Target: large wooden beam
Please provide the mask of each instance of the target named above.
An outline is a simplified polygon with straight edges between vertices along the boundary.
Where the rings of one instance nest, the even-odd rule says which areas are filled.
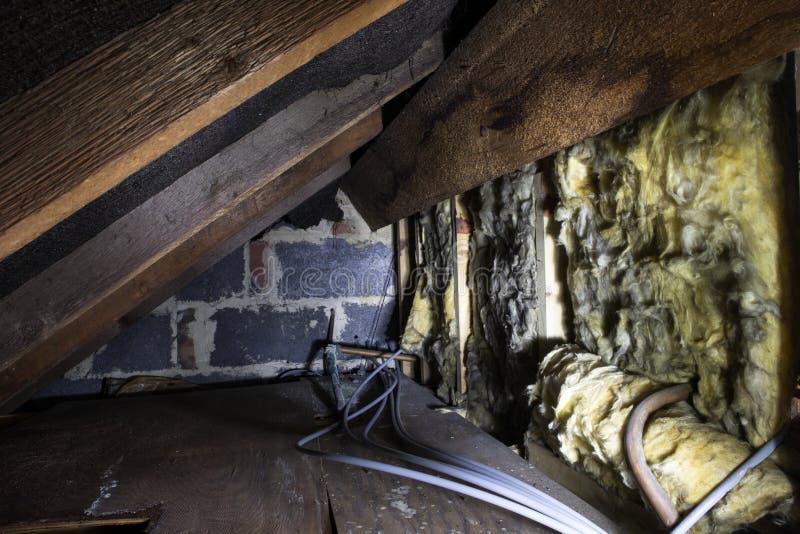
[[[793,0],[658,1],[593,0],[555,1],[500,0],[372,146],[347,177],[344,189],[372,228],[378,228],[554,152],[740,72],[756,64],[800,46],[800,3]]]
[[[140,313],[149,305],[155,305],[181,282],[211,263],[227,243],[240,244],[326,184],[331,178],[319,175],[379,132],[381,125],[377,111],[383,103],[431,72],[443,59],[441,39],[438,35],[426,41],[414,55],[387,72],[363,75],[344,87],[313,92],[272,117],[254,131],[195,168],[0,301],[0,412],[11,410],[33,393],[44,381],[76,363],[128,322],[131,313]]]
[[[214,1],[184,1],[165,14],[126,33],[65,68],[36,87],[0,104],[0,259],[8,255],[210,123],[325,50],[402,4],[406,0],[308,0],[302,3],[279,0]]]

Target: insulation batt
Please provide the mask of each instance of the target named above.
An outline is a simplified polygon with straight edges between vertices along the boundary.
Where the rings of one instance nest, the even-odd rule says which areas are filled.
[[[758,446],[776,434],[787,416],[794,379],[789,320],[792,316],[788,251],[779,244],[788,242],[782,169],[775,136],[773,88],[783,69],[783,62],[775,61],[686,98],[653,115],[582,142],[556,156],[556,175],[562,202],[557,213],[569,259],[567,280],[572,294],[576,341],[625,371],[637,373],[661,383],[696,382],[694,405],[702,415]]]
[[[538,361],[536,316],[537,304],[536,282],[537,272],[535,229],[536,205],[535,192],[538,176],[537,164],[532,164],[487,183],[467,194],[473,227],[470,242],[469,278],[473,310],[471,332],[467,348],[467,415],[472,422],[483,429],[510,441],[518,440],[527,427],[529,412],[525,396],[526,387],[535,380]]]
[[[634,495],[635,481],[627,466],[623,444],[624,427],[633,408],[647,395],[664,387],[647,378],[623,372],[597,355],[583,352],[576,346],[564,346],[553,351],[541,362],[537,384],[530,389],[533,403],[532,439],[543,440],[569,463],[587,472],[601,484],[623,496]],[[680,402],[658,411],[650,417],[643,438],[646,459],[654,474],[681,514],[687,512],[753,452],[748,444],[711,424],[702,422],[693,408],[687,402]],[[752,471],[696,525],[694,532],[729,532],[739,526],[753,522],[772,510],[789,506],[792,489],[787,477],[768,459]]]
[[[437,396],[449,404],[457,404],[462,400],[456,386],[456,369],[459,350],[454,298],[455,290],[452,274],[452,225],[449,202],[445,201],[421,212],[419,218],[424,264],[418,279],[410,313],[401,341],[401,347],[408,352],[425,358],[434,374],[434,380],[438,382]]]

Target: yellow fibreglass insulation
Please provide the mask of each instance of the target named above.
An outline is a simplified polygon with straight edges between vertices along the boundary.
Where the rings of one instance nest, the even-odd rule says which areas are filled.
[[[532,439],[543,440],[569,463],[589,473],[604,486],[623,496],[634,496],[635,482],[627,464],[623,446],[624,428],[633,407],[647,395],[664,387],[647,378],[621,371],[597,355],[581,352],[577,345],[555,349],[541,363],[537,382],[530,393],[535,406],[533,413]],[[681,514],[687,512],[752,453],[749,444],[708,423],[703,423],[688,403],[682,402],[658,411],[650,417],[642,440],[648,465]],[[753,522],[768,512],[789,504],[792,490],[788,478],[768,459],[752,471],[697,524],[696,531],[729,532],[738,526]]]
[[[572,295],[576,342],[626,372],[637,373],[662,384],[692,382],[697,390],[691,402],[701,415],[757,446],[771,438],[785,421],[794,380],[790,299],[791,277],[788,258],[783,173],[775,140],[776,123],[772,90],[783,69],[783,62],[775,61],[686,98],[653,115],[582,142],[556,156],[556,171],[561,203],[556,217],[562,221],[561,239],[569,256],[568,283]]]
[[[775,85],[783,70],[783,62],[774,61],[681,100],[655,114],[584,141],[556,155],[555,170],[561,202],[557,214],[568,258],[567,279],[573,306],[576,345],[555,349],[541,364],[532,390],[533,416],[528,438],[544,441],[563,458],[621,496],[636,496],[635,485],[622,448],[624,428],[633,407],[649,394],[670,384],[691,383],[695,392],[691,400],[660,410],[649,420],[644,437],[644,450],[649,466],[680,512],[688,511],[786,422],[794,381],[792,282],[786,195],[777,134]],[[750,472],[698,525],[696,530],[726,532],[790,503],[792,489],[786,476],[769,460]]]

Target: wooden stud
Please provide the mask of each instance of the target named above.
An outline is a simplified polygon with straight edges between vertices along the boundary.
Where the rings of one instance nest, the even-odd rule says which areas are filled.
[[[402,334],[408,317],[408,311],[413,295],[408,295],[412,266],[411,255],[409,248],[409,225],[407,219],[403,219],[394,224],[393,232],[395,255],[395,276],[396,312],[398,332]],[[408,376],[417,379],[417,371],[414,365],[401,362],[401,370]]]

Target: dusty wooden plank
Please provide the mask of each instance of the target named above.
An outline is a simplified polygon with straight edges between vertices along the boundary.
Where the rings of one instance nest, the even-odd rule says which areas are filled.
[[[266,386],[65,403],[0,432],[0,468],[4,481],[0,488],[0,531],[45,520],[60,522],[124,516],[150,519],[150,532],[331,532],[327,495],[319,460],[296,451],[293,445],[300,437],[317,429],[314,417],[328,410],[307,381]]]
[[[575,470],[554,454],[549,449],[532,442],[526,442],[527,460],[545,475],[560,482],[563,486],[598,510],[602,511],[607,517],[613,517],[617,523],[620,531],[628,533],[646,532],[660,523],[652,510],[646,510],[642,504],[621,499],[601,486],[587,474]]]
[[[187,172],[262,124],[269,117],[313,91],[343,87],[364,73],[386,72],[411,56],[423,42],[443,26],[455,0],[410,0],[395,10],[322,53],[218,119],[127,178],[120,184],[65,219],[13,254],[0,261],[0,298],[4,297],[96,235],[105,228]],[[101,21],[94,20],[108,15],[108,9],[118,18],[136,18],[128,11],[148,8],[167,0],[143,0],[139,1],[125,0],[104,0],[102,9],[85,9],[99,0],[65,0],[56,4],[48,3],[44,12],[45,16],[61,15],[66,8],[70,16],[57,22],[75,26],[76,13],[92,12],[86,24],[103,33]],[[33,34],[39,36],[48,29],[33,13],[44,14],[29,3],[12,3],[12,19],[14,9],[23,10],[16,17],[24,22],[24,33],[7,44],[26,50],[28,55],[35,54],[40,38],[26,39]],[[87,53],[83,39],[85,32],[79,37],[56,33],[65,40],[51,47],[72,52],[74,46]],[[0,86],[15,76],[9,75],[5,55],[0,55]],[[0,6],[0,35],[9,22],[2,19],[4,9]],[[83,22],[67,31],[72,32],[87,28]]]
[[[754,4],[746,0],[702,2],[695,0],[625,2],[621,0],[540,1],[500,0],[355,166],[344,188],[372,228],[381,227],[419,210],[619,124],[742,71],[758,63],[800,46],[800,4],[792,0],[765,0]]]
[[[66,403],[0,431],[0,469],[5,479],[0,488],[0,529],[43,520],[61,522],[122,516],[151,519],[152,532],[329,532],[328,491],[338,532],[379,532],[502,532],[537,532],[535,525],[489,506],[416,483],[327,462],[300,453],[293,446],[299,438],[320,428],[314,418],[330,415],[329,383],[297,381],[291,383]],[[436,399],[422,387],[405,380],[403,407],[408,429],[440,447],[487,463],[537,485],[612,530],[613,525],[584,503],[546,477],[503,445],[455,414],[435,411]],[[344,445],[336,435],[313,447],[363,452]]]
[[[326,461],[323,466],[336,525],[338,532],[550,532],[550,530],[511,513],[433,486],[378,472]],[[548,493],[595,521],[609,532],[617,531],[613,523],[590,506],[538,470],[504,445],[443,406],[427,389],[407,379],[403,381],[401,398],[403,421],[411,434],[429,445],[482,462],[521,479]],[[379,453],[334,435],[320,439],[322,449],[384,460]],[[389,436],[390,423],[386,421],[378,426],[376,436]]]
[[[122,218],[81,247],[0,301],[0,411],[13,409],[49,377],[65,370],[127,323],[126,316],[154,305],[188,273],[194,264],[211,265],[205,258],[223,244],[239,238],[240,243],[252,235],[254,226],[278,217],[324,184],[313,179],[377,133],[380,127],[379,117],[370,115],[390,98],[432,71],[443,57],[439,36],[426,41],[413,57],[414,71],[408,69],[407,60],[388,72],[366,75],[339,89],[314,92],[267,120],[262,126],[196,168]],[[322,151],[279,180],[274,179],[323,144]]]
[[[165,14],[123,34],[27,92],[7,100],[0,107],[0,259],[5,257],[194,133],[325,50],[400,5],[405,0],[313,0],[308,2],[205,0],[178,4]]]

